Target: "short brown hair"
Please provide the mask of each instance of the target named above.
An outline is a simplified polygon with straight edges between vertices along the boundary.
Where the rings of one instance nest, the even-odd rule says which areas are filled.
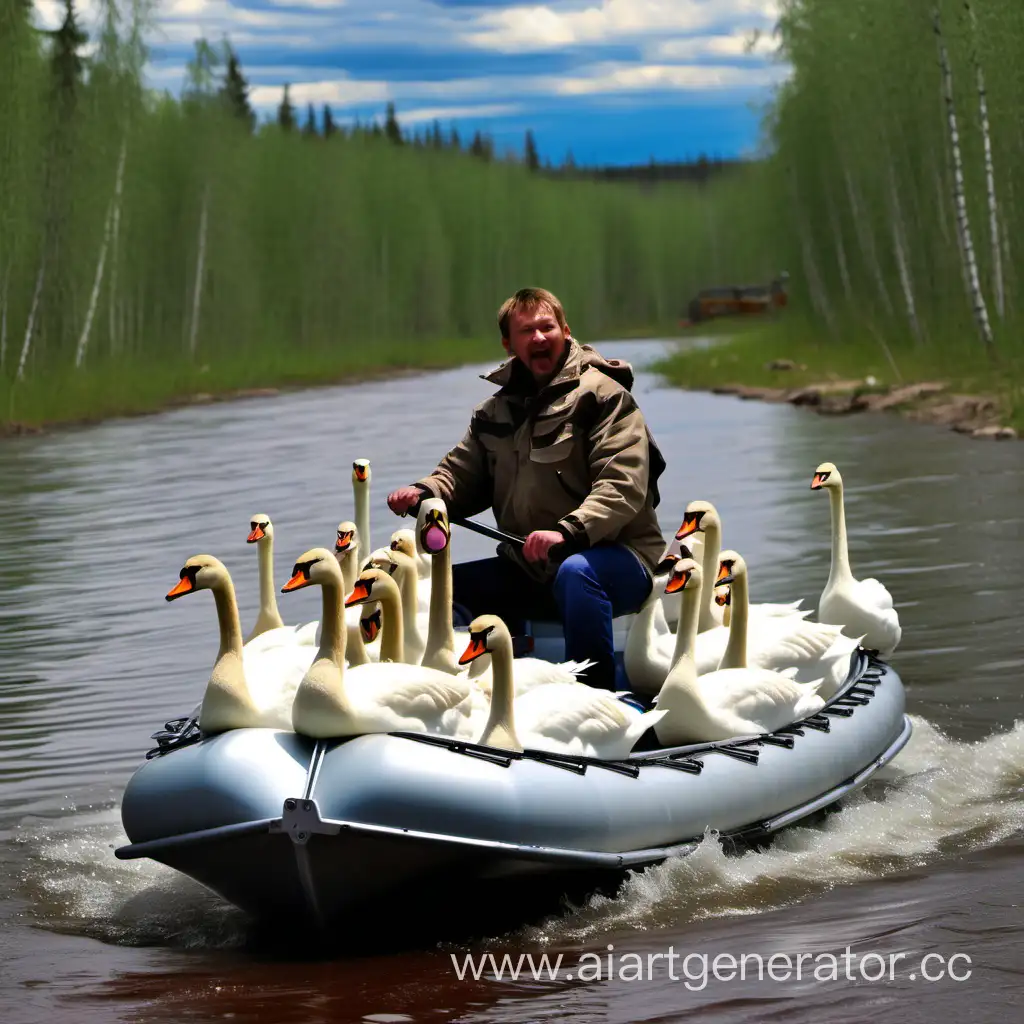
[[[567,324],[563,308],[560,302],[554,294],[544,288],[525,288],[519,290],[502,304],[498,312],[498,324],[502,338],[508,339],[509,323],[512,313],[524,310],[532,310],[543,304],[548,305],[563,331],[567,330]]]

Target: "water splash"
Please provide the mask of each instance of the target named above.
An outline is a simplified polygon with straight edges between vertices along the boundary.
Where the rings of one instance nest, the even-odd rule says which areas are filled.
[[[729,854],[714,834],[708,834],[693,853],[631,875],[613,897],[596,895],[564,915],[522,930],[516,941],[540,946],[594,941],[602,935],[623,929],[646,931],[714,917],[756,914],[790,905],[838,886],[874,879],[996,843],[1024,829],[1024,722],[1019,721],[1008,731],[971,744],[952,740],[925,720],[912,716],[914,735],[899,756],[866,786],[821,821],[785,830],[765,849]]]

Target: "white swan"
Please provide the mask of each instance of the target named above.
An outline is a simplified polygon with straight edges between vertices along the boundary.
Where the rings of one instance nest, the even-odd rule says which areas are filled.
[[[352,482],[355,512],[354,517],[357,528],[357,548],[356,555],[358,564],[364,563],[367,553],[372,550],[370,526],[370,497],[371,469],[369,460],[363,458],[352,461]]]
[[[377,732],[408,731],[453,734],[468,714],[466,706],[471,689],[468,680],[406,664],[383,662],[346,669],[344,660],[346,637],[343,584],[340,567],[330,551],[314,547],[300,556],[283,591],[288,592],[312,585],[321,585],[323,605],[321,644],[312,664],[299,685],[291,708],[294,731],[315,738],[341,737]],[[380,570],[367,570],[356,582],[371,574],[369,592],[378,584],[377,576],[387,575]],[[400,601],[394,605],[400,615]]]
[[[461,664],[456,653],[453,623],[453,585],[451,551],[451,527],[444,501],[435,497],[421,501],[417,515],[417,540],[431,558],[431,585],[427,632],[421,664],[454,674],[465,672],[467,667]],[[513,663],[517,692],[522,694],[536,687],[550,683],[570,683],[582,686],[576,677],[594,663],[590,660],[553,663],[534,657],[515,658]],[[489,700],[492,686],[490,656],[474,658],[469,666],[469,675]]]
[[[483,615],[471,622],[469,643],[460,660],[466,663],[489,652],[492,659],[493,688],[485,722],[475,742],[520,751],[527,747],[604,759],[625,758],[643,733],[667,716],[660,710],[642,713],[615,697],[608,691],[577,684],[551,684],[536,688],[516,698],[511,634],[498,616]]]
[[[680,653],[665,679],[657,699],[657,709],[669,712],[654,728],[659,742],[666,746],[676,746],[772,732],[815,713],[825,704],[817,692],[821,682],[798,683],[780,673],[758,668],[730,668],[699,675],[693,655],[696,640],[701,600],[701,569],[693,559],[681,559],[674,566],[671,580],[666,588],[671,593],[683,588],[683,607],[679,625]]]
[[[716,508],[708,501],[696,500],[690,502],[685,510],[683,522],[676,534],[677,541],[684,541],[698,533],[703,533],[702,571],[704,579],[711,581],[717,573],[721,546],[722,524]],[[802,599],[791,603],[761,603],[750,605],[751,617],[794,617],[807,618],[811,609],[801,610]],[[699,631],[703,632],[723,624],[723,610],[713,602],[713,589],[708,585],[700,608]]]
[[[822,656],[835,644],[841,632],[836,626],[806,621],[802,613],[786,616],[764,615],[752,618],[746,605],[742,617],[734,607],[729,627],[716,626],[699,633],[694,644],[693,654],[698,674],[704,675],[719,668],[731,642],[736,652],[743,643],[751,665],[772,669],[780,667],[780,661],[787,666],[797,665]],[[655,596],[651,594],[637,615],[628,633],[624,653],[624,665],[631,687],[638,692],[650,695],[657,692],[680,653],[679,626],[674,634],[659,634],[654,627]],[[735,551],[726,551],[731,566],[738,565],[746,583],[746,567]]]
[[[839,628],[833,625],[817,623],[806,623],[801,620],[800,625],[807,628],[788,634],[780,634],[775,643],[758,647],[754,662],[757,667],[782,672],[791,669],[790,677],[799,682],[824,679],[817,693],[827,700],[844,684],[849,674],[852,656],[859,646],[859,640],[844,636]],[[732,612],[727,645],[719,664],[719,669],[747,667],[748,615],[748,576],[746,564],[736,551],[727,550],[721,553],[719,571],[715,584],[730,586],[729,601]]]
[[[388,575],[393,577],[401,596],[404,638],[405,661],[410,664],[420,664],[425,648],[424,630],[427,625],[427,612],[419,610],[418,599],[418,574],[414,560],[400,551],[382,547],[373,552],[363,568],[373,566],[383,569]]]
[[[247,543],[257,545],[260,605],[255,624],[245,643],[252,651],[261,650],[282,643],[297,643],[315,646],[319,622],[313,621],[302,626],[289,627],[285,625],[277,607],[273,575],[273,546],[274,530],[270,518],[264,514],[256,514],[251,517]]]
[[[429,555],[420,555],[417,537],[418,531],[404,528],[393,532],[390,542],[390,550],[399,552],[411,559],[417,570],[417,588],[416,592],[417,610],[425,615],[430,607],[430,598],[432,587],[431,567],[432,563]]]
[[[346,593],[353,587],[359,571],[358,558],[359,535],[357,525],[352,521],[343,521],[338,524],[335,545],[335,555],[343,576]],[[346,609],[347,644],[346,648],[348,664],[352,667],[380,660],[380,644],[367,639],[360,629],[361,612],[359,608]]]
[[[842,478],[834,463],[826,462],[818,466],[811,483],[811,490],[826,489],[829,494],[831,519],[831,564],[829,577],[818,604],[819,621],[840,625],[847,636],[862,636],[864,648],[877,650],[882,658],[890,658],[901,640],[902,630],[891,592],[876,578],[856,579],[852,573],[849,557],[846,528]]]
[[[243,649],[241,625],[234,587],[229,572],[221,561],[210,555],[197,555],[187,560],[179,573],[179,582],[165,595],[168,602],[201,590],[211,590],[214,595],[220,635],[220,647],[202,700],[193,713],[202,732],[212,734],[240,728],[274,728],[292,731],[291,705],[300,681],[317,650],[308,644],[276,647],[256,653]]]
[[[392,534],[390,540],[390,547],[394,550],[401,550],[414,559],[416,563],[421,584],[427,584],[428,588],[431,572],[431,564],[430,554],[422,548],[418,532],[407,528],[401,528]]]

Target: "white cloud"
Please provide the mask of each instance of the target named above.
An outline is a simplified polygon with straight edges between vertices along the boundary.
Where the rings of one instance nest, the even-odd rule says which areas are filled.
[[[658,41],[645,48],[645,56],[652,61],[686,61],[708,57],[749,58],[753,60],[760,60],[773,54],[777,48],[777,41],[768,33],[761,34],[748,54],[747,47],[750,31],[740,30],[730,34],[681,37]]]
[[[475,45],[504,52],[548,49],[566,46],[649,40],[670,35],[701,32],[724,23],[756,22],[758,27],[777,16],[778,4],[773,0],[600,0],[597,4],[581,9],[557,11],[549,5],[520,6],[481,12],[477,25],[464,33],[463,38]]]

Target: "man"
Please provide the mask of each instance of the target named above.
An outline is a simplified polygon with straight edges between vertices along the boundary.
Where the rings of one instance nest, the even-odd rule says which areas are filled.
[[[612,617],[637,611],[649,594],[665,544],[656,519],[657,480],[666,465],[630,392],[634,376],[628,363],[606,359],[573,339],[560,301],[546,289],[522,289],[504,303],[497,314],[503,347],[511,358],[483,378],[500,388],[474,410],[467,433],[430,475],[389,495],[388,504],[396,514],[406,514],[426,496],[444,499],[451,517],[465,518],[491,507],[500,530],[525,537],[525,545],[500,544],[497,557],[453,566],[454,601],[469,617],[488,612],[504,619],[513,633],[522,632],[524,618],[562,620],[567,659],[596,661],[584,680],[593,686],[615,689]]]

